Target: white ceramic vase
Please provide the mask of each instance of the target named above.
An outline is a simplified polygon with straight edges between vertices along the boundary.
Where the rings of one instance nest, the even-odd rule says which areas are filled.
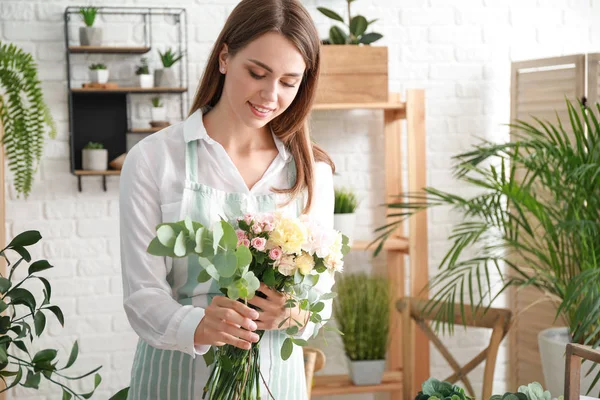
[[[154,121],[166,121],[166,108],[167,107],[164,106],[160,107],[152,107],[151,110],[151,120]]]
[[[175,70],[171,67],[169,68],[157,69],[154,71],[155,77],[156,87],[177,87],[178,85],[177,79],[175,75]]]
[[[349,244],[353,243],[354,232],[356,220],[356,213],[349,213],[345,214],[334,214],[334,229],[338,230],[349,238]]]
[[[385,369],[385,360],[352,361],[348,357],[347,360],[351,378],[355,385],[376,385],[381,383]]]
[[[108,83],[109,73],[108,69],[103,69],[105,70],[90,70],[90,78],[91,82],[96,83]]]
[[[82,149],[82,166],[83,170],[103,171],[107,170],[108,160],[108,151],[105,149]]]
[[[154,76],[151,74],[140,74],[139,77],[139,87],[144,88],[152,88],[154,85]]]
[[[102,42],[102,28],[92,27],[80,27],[79,31],[80,45],[83,46],[101,46]]]
[[[565,368],[565,361],[566,345],[572,341],[567,327],[545,329],[538,334],[538,342],[545,383],[544,388],[550,391],[553,398],[557,397],[564,394]],[[584,396],[590,387],[599,369],[594,370],[589,376],[585,377],[593,363],[589,361],[585,361],[582,365],[581,373],[580,392]]]

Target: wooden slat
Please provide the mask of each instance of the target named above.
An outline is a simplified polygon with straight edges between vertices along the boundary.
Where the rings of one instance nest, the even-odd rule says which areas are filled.
[[[121,171],[119,170],[110,170],[102,171],[82,170],[75,170],[75,175],[86,176],[93,176],[98,175],[96,176],[109,175],[120,175]]]
[[[134,128],[130,129],[128,133],[142,134],[145,133],[154,133],[164,128],[165,127],[151,127],[149,128]]]
[[[353,384],[351,378],[347,375],[319,375],[314,377],[314,385],[312,391],[312,396],[325,396],[349,394],[402,391],[402,371],[386,371],[383,376],[382,383],[378,385],[364,385],[358,386]]]
[[[560,69],[544,70],[528,72],[524,72],[520,73],[519,80],[519,87],[523,84],[535,82],[541,83],[545,83],[559,81],[564,81],[566,82],[575,80],[576,76],[576,72],[574,67],[566,67],[568,68]]]
[[[600,351],[578,344],[568,343],[566,349],[566,364],[564,393],[566,394],[565,400],[579,400],[580,396],[581,364],[583,360],[589,360],[595,363],[600,363]]]
[[[91,46],[69,46],[69,52],[74,53],[85,53],[108,54],[119,53],[142,54],[147,53],[152,48],[143,46]]]
[[[387,239],[383,247],[384,250],[393,251],[398,251],[403,253],[408,254],[408,238],[403,237],[401,238],[397,238]],[[375,250],[377,244],[370,245],[373,241],[357,241],[352,242],[351,248],[354,250]]]
[[[355,103],[316,103],[313,107],[314,110],[342,110],[365,109],[373,109],[392,110],[405,111],[405,103],[403,102],[389,100],[391,101],[385,102],[363,103],[359,102]],[[392,99],[395,94],[391,92],[389,98]]]
[[[122,93],[120,92],[129,93],[179,93],[186,92],[188,88],[182,87],[155,87],[151,88],[131,87],[119,87],[117,88],[106,89],[88,88],[75,88],[71,89],[71,92],[76,93]]]
[[[357,73],[367,75],[374,75],[385,74],[387,77],[388,69],[388,48],[384,46],[358,46],[336,45],[326,45],[321,47],[321,74],[334,75],[353,73]],[[363,63],[356,63],[357,59],[365,62]],[[329,62],[334,60],[336,62]]]

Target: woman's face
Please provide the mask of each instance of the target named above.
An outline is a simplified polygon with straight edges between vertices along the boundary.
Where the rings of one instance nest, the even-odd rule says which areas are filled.
[[[226,45],[220,55],[220,70],[226,74],[223,97],[228,102],[230,107],[239,119],[249,127],[256,128],[261,128],[286,110],[294,99],[298,91],[306,65],[301,54],[293,44],[281,34],[273,32],[269,32],[255,39],[233,56],[228,55]]]

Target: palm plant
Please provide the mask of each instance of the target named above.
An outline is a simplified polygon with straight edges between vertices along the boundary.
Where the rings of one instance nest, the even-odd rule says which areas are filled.
[[[46,130],[52,139],[56,136],[56,129],[48,108],[44,100],[37,74],[37,67],[31,55],[13,45],[0,42],[0,122],[4,128],[4,135],[0,141],[0,145],[6,145],[6,155],[9,162],[9,166],[14,175],[14,183],[17,193],[24,194],[27,198],[32,188],[33,177],[38,168],[42,153]]]
[[[578,107],[567,101],[570,126],[564,127],[559,118],[556,124],[535,118],[535,123],[520,121],[510,125],[517,140],[507,143],[484,142],[471,151],[458,155],[453,169],[458,180],[480,191],[471,197],[448,193],[428,186],[423,193],[402,194],[398,201],[387,205],[398,220],[377,229],[381,234],[373,243],[379,241],[375,254],[380,251],[385,240],[397,228],[398,223],[416,213],[436,206],[452,206],[462,214],[463,221],[455,226],[450,237],[452,244],[439,267],[439,273],[429,281],[434,293],[426,308],[434,307],[443,301],[450,302],[449,308],[441,307],[439,313],[454,321],[452,303],[464,304],[468,302],[476,309],[489,305],[509,287],[531,287],[539,289],[543,295],[555,300],[557,317],[563,317],[567,324],[573,341],[594,347],[600,344],[600,144],[599,104],[594,109],[579,103]],[[500,274],[498,285],[492,283],[491,273]]]

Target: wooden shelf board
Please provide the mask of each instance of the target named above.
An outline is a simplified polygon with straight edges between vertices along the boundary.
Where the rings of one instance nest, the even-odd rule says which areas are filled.
[[[134,54],[143,54],[148,52],[152,48],[143,46],[69,46],[69,52],[74,53],[92,53],[103,54],[119,53]]]
[[[403,237],[401,238],[387,239],[383,247],[384,250],[392,250],[404,252],[408,253],[408,248],[409,242],[408,238]],[[377,243],[372,244],[370,247],[366,247],[373,241],[371,240],[354,240],[351,246],[351,250],[368,250],[373,251],[377,248]]]
[[[318,375],[314,376],[314,385],[311,392],[312,396],[324,396],[348,394],[383,392],[402,391],[402,371],[386,371],[381,384],[377,385],[363,385],[359,386],[353,384],[351,378],[347,375]]]
[[[148,128],[133,128],[128,131],[128,133],[154,133],[166,127],[150,127]]]
[[[183,87],[156,87],[152,88],[130,87],[118,87],[116,88],[105,89],[91,88],[75,88],[71,89],[71,92],[76,93],[113,93],[117,92],[122,93],[182,93],[187,91],[187,88]]]
[[[92,176],[113,175],[120,175],[121,171],[119,170],[94,171],[92,170],[75,170],[75,175],[88,176]]]
[[[395,110],[404,111],[406,107],[406,103],[402,102],[374,102],[372,103],[318,103],[314,104],[313,109],[316,110],[341,110],[364,109],[372,109]]]

